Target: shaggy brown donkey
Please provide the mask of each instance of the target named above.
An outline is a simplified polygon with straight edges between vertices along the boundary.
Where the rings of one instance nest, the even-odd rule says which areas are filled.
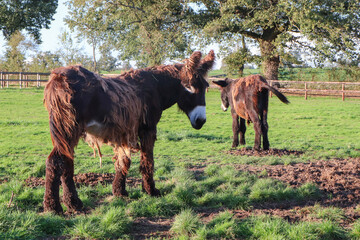
[[[177,103],[179,107],[188,117],[194,129],[200,129],[206,121],[205,104],[205,94],[208,84],[204,77],[213,65],[215,56],[212,50],[205,58],[201,60],[201,52],[195,52],[182,64],[166,65],[130,71],[115,78],[102,78],[80,66],[63,67],[53,70],[44,92],[44,101],[49,114],[50,131],[52,142],[54,147],[46,162],[46,171],[44,204],[44,211],[62,212],[59,197],[59,186],[61,181],[63,188],[63,202],[70,212],[81,210],[83,205],[78,196],[73,179],[74,171],[74,148],[85,132],[94,136],[102,142],[113,146],[116,172],[113,184],[113,195],[118,196],[127,196],[128,194],[125,188],[125,180],[131,161],[131,149],[140,148],[141,153],[140,168],[143,190],[153,196],[157,196],[161,193],[155,187],[153,176],[154,166],[153,153],[154,143],[156,139],[156,127],[164,110]]]
[[[230,105],[231,107],[231,112],[233,120],[232,129],[233,127],[233,141],[232,148],[236,148],[239,144],[238,136],[240,132],[240,144],[245,146],[245,136],[244,136],[246,129],[245,120],[253,122],[255,131],[255,139],[254,150],[260,150],[261,134],[263,137],[263,150],[269,150],[267,114],[268,110],[268,90],[272,91],[282,102],[288,104],[289,102],[285,96],[273,87],[269,86],[265,79],[259,75],[252,75],[235,80],[226,78],[225,80],[215,81],[212,82],[220,86],[221,92],[222,108],[225,112]],[[240,118],[240,124],[239,121],[239,116]]]

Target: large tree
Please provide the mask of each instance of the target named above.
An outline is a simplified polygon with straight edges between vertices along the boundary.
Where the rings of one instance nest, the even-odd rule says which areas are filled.
[[[195,26],[211,36],[220,36],[226,34],[240,34],[253,39],[257,41],[260,47],[262,59],[263,73],[267,79],[277,79],[281,55],[295,48],[300,51],[313,51],[316,57],[325,57],[333,61],[342,58],[349,60],[358,60],[359,55],[356,51],[356,44],[360,37],[360,8],[358,0],[304,0],[300,1],[278,0],[201,0],[192,2],[197,4],[198,10],[193,18],[193,22]]]
[[[58,3],[58,0],[0,0],[0,29],[6,39],[10,39],[10,36],[17,31],[25,29],[29,33],[33,35],[38,42],[40,42],[40,29],[45,28],[49,28],[50,23],[54,14],[55,14]]]
[[[103,17],[104,12],[103,11],[104,1],[94,1],[74,0],[70,0],[66,2],[69,10],[69,14],[65,19],[66,24],[68,25],[71,30],[77,30],[77,38],[80,40],[85,40],[92,46],[93,58],[93,71],[97,71],[98,69],[97,65],[96,52],[99,49],[104,48],[108,48],[105,40],[105,36],[107,35],[107,31],[105,21],[106,17]]]
[[[182,57],[189,48],[190,37],[185,20],[189,15],[192,9],[186,6],[185,1],[173,0],[144,1],[142,0],[114,0],[110,1],[94,0],[68,0],[67,4],[70,10],[70,15],[66,22],[72,27],[75,28],[90,41],[96,37],[101,36],[99,40],[104,41],[101,43],[113,47],[121,53],[122,60],[133,60],[137,61],[138,66],[145,66],[161,64],[168,58],[173,58]]]

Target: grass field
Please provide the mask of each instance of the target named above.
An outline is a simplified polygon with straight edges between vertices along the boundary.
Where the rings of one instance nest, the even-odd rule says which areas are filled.
[[[220,108],[220,96],[217,90],[211,88],[207,96],[207,122],[201,130],[192,129],[187,117],[174,106],[164,112],[158,127],[158,139],[155,145],[155,174],[156,184],[163,196],[155,199],[142,193],[141,186],[128,187],[129,198],[111,199],[111,185],[81,186],[78,189],[80,197],[88,211],[87,215],[61,216],[41,213],[42,202],[44,187],[26,187],[25,180],[30,177],[45,177],[45,160],[52,148],[49,134],[47,113],[42,103],[43,89],[0,89],[0,239],[44,239],[49,237],[91,239],[135,239],[134,229],[140,222],[148,219],[167,222],[166,236],[181,239],[207,239],[211,238],[258,239],[360,239],[360,222],[356,221],[346,226],[340,224],[344,217],[343,209],[313,205],[314,217],[308,221],[290,222],[283,218],[266,215],[251,215],[240,218],[233,213],[238,210],[249,210],[261,203],[285,203],[291,201],[316,201],[319,196],[318,186],[313,183],[306,183],[297,188],[292,188],[280,181],[236,170],[235,165],[243,164],[256,166],[271,165],[283,165],[320,160],[356,158],[360,157],[360,100],[348,99],[344,102],[334,98],[311,98],[306,101],[301,97],[288,96],[291,104],[285,105],[275,98],[270,99],[269,114],[269,139],[271,148],[303,151],[304,155],[272,156],[263,157],[251,156],[239,156],[228,154],[232,142],[231,117],[229,112],[222,112]],[[114,173],[111,148],[106,145],[102,149],[104,154],[103,167],[99,168],[99,160],[92,157],[92,150],[82,140],[76,149],[75,164],[75,174],[88,172],[105,173]],[[139,154],[133,154],[129,177],[140,179],[139,169]],[[246,133],[247,147],[252,147],[254,142],[254,132],[251,124]],[[202,168],[200,174],[194,173],[193,168]],[[13,192],[14,196],[12,203],[8,206]],[[163,235],[154,233],[154,239]]]

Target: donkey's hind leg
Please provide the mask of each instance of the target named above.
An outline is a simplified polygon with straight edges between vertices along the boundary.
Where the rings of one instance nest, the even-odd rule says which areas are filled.
[[[74,176],[74,164],[73,159],[68,158],[64,156],[64,169],[61,178],[63,189],[63,201],[65,205],[66,205],[68,209],[67,211],[70,212],[74,212],[81,211],[83,207],[82,201],[80,200],[78,196],[73,178]]]
[[[128,193],[125,188],[126,178],[126,176],[130,167],[131,161],[131,152],[129,147],[115,147],[114,149],[116,162],[115,160],[115,170],[116,172],[112,187],[113,195],[116,196],[128,196]]]
[[[46,212],[54,212],[58,214],[64,212],[60,204],[59,195],[60,178],[62,174],[64,167],[64,160],[62,155],[58,153],[58,151],[54,148],[50,154],[46,161],[46,165],[45,188],[45,192],[43,204],[44,210]]]
[[[240,117],[240,145],[245,145],[246,143],[245,138],[246,126],[245,119],[244,119]]]
[[[152,196],[160,196],[160,192],[159,190],[155,188],[155,183],[153,178],[154,168],[153,150],[155,141],[156,139],[156,130],[151,131],[141,132],[140,136],[141,148],[140,171],[142,174],[142,178],[143,190],[147,193]]]
[[[254,150],[260,151],[261,139],[262,132],[261,125],[258,114],[257,114],[255,110],[250,110],[249,112],[248,110],[249,116],[254,125],[255,135]]]
[[[233,135],[233,141],[232,148],[236,148],[239,144],[239,139],[238,137],[240,129],[239,122],[239,116],[236,114],[237,113],[232,111],[232,115],[233,121],[232,125]]]
[[[268,130],[267,115],[267,111],[265,110],[263,110],[260,116],[261,124],[261,128],[263,136],[263,149],[265,150],[269,150],[269,145],[268,134]]]

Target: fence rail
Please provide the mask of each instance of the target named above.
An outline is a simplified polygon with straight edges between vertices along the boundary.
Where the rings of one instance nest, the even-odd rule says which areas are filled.
[[[50,73],[28,72],[0,72],[0,87],[3,88],[7,87],[8,88],[12,85],[18,85],[20,89],[21,88],[25,87],[29,87],[29,83],[35,83],[35,87],[40,87],[42,84],[47,82],[48,81],[48,77]]]
[[[303,95],[306,100],[310,95],[323,96],[340,96],[344,102],[345,97],[349,97],[360,98],[360,82],[326,82],[304,81],[295,81],[273,80],[267,80],[270,85],[276,87],[280,91],[284,93],[294,94],[299,95]],[[221,78],[210,78],[209,81],[216,80],[224,80]],[[215,87],[215,85],[211,84],[211,87]],[[272,94],[270,91],[270,97]]]

